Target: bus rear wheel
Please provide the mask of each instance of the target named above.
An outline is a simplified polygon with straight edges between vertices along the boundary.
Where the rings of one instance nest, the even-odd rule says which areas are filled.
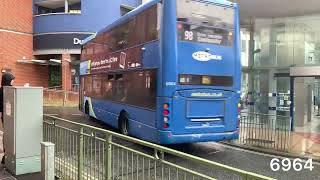
[[[128,115],[124,113],[122,113],[119,119],[120,120],[119,125],[119,127],[121,134],[126,135],[130,134],[128,133],[129,131],[129,126],[127,125],[129,125],[128,121],[129,123]]]

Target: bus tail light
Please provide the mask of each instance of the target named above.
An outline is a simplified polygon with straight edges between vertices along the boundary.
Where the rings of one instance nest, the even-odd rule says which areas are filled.
[[[164,123],[163,127],[165,128],[169,128],[169,124],[168,123]]]
[[[169,108],[169,104],[168,103],[164,103],[163,106],[163,110],[164,108],[163,113],[163,117],[164,115],[163,119],[164,121],[163,128],[167,129],[168,127],[169,129],[169,117],[168,117],[170,113]]]
[[[168,123],[169,119],[168,117],[164,117],[164,122],[167,123]]]
[[[168,116],[170,113],[170,111],[168,110],[164,110],[163,113],[164,116]]]
[[[241,105],[242,104],[238,103],[237,110],[238,110],[238,114],[240,114],[241,110]]]

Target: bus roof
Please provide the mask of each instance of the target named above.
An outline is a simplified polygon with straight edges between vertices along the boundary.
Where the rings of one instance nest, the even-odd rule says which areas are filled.
[[[147,2],[143,4],[142,4],[133,10],[121,17],[117,20],[99,31],[96,33],[84,39],[83,44],[84,45],[86,44],[93,39],[98,35],[107,31],[120,24],[142,12],[145,10],[161,1],[162,0],[151,0]],[[231,5],[237,4],[226,0],[205,0],[204,3],[205,1],[209,2],[221,4],[228,6],[233,6]]]

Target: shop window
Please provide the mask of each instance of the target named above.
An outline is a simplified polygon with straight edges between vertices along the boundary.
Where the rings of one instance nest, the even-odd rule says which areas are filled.
[[[123,6],[120,7],[121,16],[123,16],[133,10],[132,9],[132,8],[127,7]]]
[[[52,1],[41,1],[36,4],[36,10],[35,14],[39,15],[42,14],[61,13],[80,14],[81,12],[81,0],[55,0],[54,2]]]
[[[61,86],[62,82],[62,76],[61,67],[59,66],[51,66],[50,64],[49,69],[49,87],[57,87]]]
[[[65,11],[65,0],[59,0],[55,1],[55,3],[50,3],[46,1],[42,2],[38,4],[37,3],[38,14],[42,14],[59,13],[64,13]]]
[[[69,0],[68,3],[68,9],[69,13],[74,14],[81,14],[81,0],[75,0],[71,1]]]

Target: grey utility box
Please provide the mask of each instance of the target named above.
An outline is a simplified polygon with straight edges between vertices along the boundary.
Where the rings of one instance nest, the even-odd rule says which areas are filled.
[[[41,145],[43,128],[43,88],[39,87],[4,87],[4,107],[3,105],[4,113],[4,145],[6,157],[5,161],[5,165],[12,174],[17,175],[37,172],[41,172]]]

